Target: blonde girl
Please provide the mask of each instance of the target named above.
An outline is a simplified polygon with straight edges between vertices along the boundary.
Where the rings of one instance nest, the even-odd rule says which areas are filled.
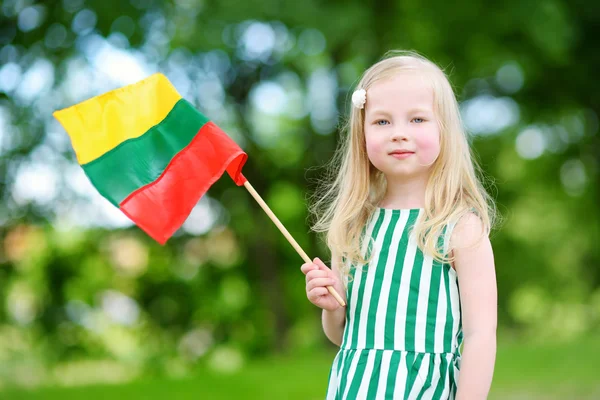
[[[331,178],[317,196],[313,209],[317,217],[313,230],[324,233],[332,255],[332,269],[317,259],[300,267],[306,278],[307,299],[322,309],[322,325],[327,338],[340,347],[331,367],[326,399],[486,399],[491,384],[496,350],[497,297],[494,260],[489,235],[496,214],[493,202],[482,185],[461,120],[457,101],[447,77],[437,65],[414,52],[392,52],[364,72],[353,95],[348,128],[334,159]],[[326,287],[333,286],[348,303],[341,308]]]

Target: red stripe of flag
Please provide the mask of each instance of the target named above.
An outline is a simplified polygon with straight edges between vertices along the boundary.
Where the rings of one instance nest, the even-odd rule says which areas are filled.
[[[246,181],[241,170],[247,159],[247,155],[231,138],[212,122],[208,122],[199,131],[190,144],[174,157],[160,177],[153,182],[131,193],[120,205],[120,209],[135,223],[159,243],[164,244],[186,220],[193,208],[210,187],[226,170],[237,185],[243,185]]]

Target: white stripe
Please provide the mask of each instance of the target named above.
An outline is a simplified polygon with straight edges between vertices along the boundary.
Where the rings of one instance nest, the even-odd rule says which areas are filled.
[[[362,307],[360,311],[360,317],[357,341],[357,349],[364,349],[366,345],[366,338],[368,314],[373,288],[373,283],[381,250],[388,226],[390,222],[392,212],[384,212],[384,218],[377,235],[373,249],[372,258],[367,268],[367,275],[365,288],[362,300]]]
[[[447,362],[447,370],[446,372],[444,384],[444,388],[441,394],[440,398],[444,399],[445,398],[450,396],[450,388],[452,384],[450,380],[450,368],[454,368],[453,361],[453,355],[449,353],[444,354]]]
[[[396,259],[400,241],[408,220],[409,212],[402,210],[394,231],[390,245],[390,250],[388,255],[388,259],[386,263],[382,286],[377,311],[375,325],[375,335],[374,348],[379,349],[384,349],[385,341],[385,324],[392,277],[394,272]]]
[[[397,304],[396,319],[397,323],[395,328],[394,349],[405,349],[406,324],[405,324],[408,302],[410,284],[410,280],[417,248],[416,239],[411,231],[408,242],[402,271],[398,299]]]
[[[450,392],[449,399],[450,399],[454,400],[456,395],[457,387],[456,385],[453,385],[453,382],[450,382],[450,385],[452,385],[452,389]],[[454,370],[454,382],[458,382],[459,375],[459,371],[458,370],[455,366],[454,363],[451,363],[449,368],[455,369]]]
[[[367,359],[367,363],[365,369],[359,388],[357,395],[357,400],[366,400],[369,386],[370,380],[373,374],[376,351],[370,351]]]
[[[434,353],[440,353],[444,352],[444,335],[445,329],[447,308],[446,285],[444,277],[445,271],[446,266],[441,266],[440,271],[441,275],[440,280],[440,284],[438,298],[438,307],[436,317],[435,337],[434,342]]]
[[[344,392],[342,399],[347,399],[348,393],[351,386],[352,381],[356,372],[356,369],[358,361],[360,357],[360,352],[355,350],[348,374],[346,381],[346,384]]]
[[[375,399],[382,399],[385,397],[385,393],[387,386],[387,381],[390,367],[391,359],[393,352],[392,350],[384,350],[382,354],[380,374],[377,390],[375,397]]]
[[[405,388],[406,386],[406,382],[408,378],[408,372],[406,364],[406,353],[402,352],[398,365],[398,369],[395,383],[394,388],[393,399],[404,399]]]
[[[427,376],[429,371],[430,359],[431,353],[426,353],[423,357],[421,364],[417,373],[418,374],[413,385],[409,394],[408,399],[416,399],[425,384],[425,380]]]
[[[444,253],[447,253],[449,249],[451,236],[454,228],[456,224],[456,221],[453,221],[447,224],[445,233],[444,238],[444,245],[443,249]]]
[[[454,353],[458,346],[458,328],[460,320],[460,299],[458,290],[458,286],[456,274],[451,272],[454,270],[452,268],[449,275],[449,281],[450,297],[453,320],[452,341],[452,347],[451,351]]]
[[[449,275],[450,302],[453,318],[452,341],[452,347],[451,351],[455,351],[458,346],[457,334],[458,332],[458,327],[460,320],[460,299],[458,289],[457,275],[454,268],[449,268]],[[451,239],[453,231],[458,221],[452,221],[447,224],[444,240],[444,251],[447,252],[451,243]]]
[[[436,389],[441,377],[441,359],[444,355],[435,354],[431,356],[434,357],[433,364],[432,369],[433,367],[433,372],[432,376],[431,381],[428,388],[423,392],[422,400],[436,400],[445,398],[443,394],[437,399],[433,399]]]
[[[415,352],[426,352],[425,345],[427,323],[427,319],[429,295],[433,260],[432,256],[424,256],[420,279],[420,286],[418,295],[415,328]]]
[[[346,343],[344,345],[345,348],[350,348],[352,342],[353,336],[355,318],[354,317],[356,314],[356,306],[359,288],[362,274],[361,269],[365,265],[360,265],[355,271],[352,292],[350,299],[350,308],[348,325],[347,329],[349,329]],[[367,239],[371,237],[376,222],[375,213],[371,218],[365,233],[365,238]],[[362,244],[362,250],[361,254],[364,256],[366,253],[370,240],[364,240]]]
[[[337,387],[338,383],[338,373],[337,369],[338,361],[339,357],[341,357],[341,351],[339,351],[334,359],[332,366],[332,370],[327,391],[327,395],[326,400],[335,400]]]
[[[343,350],[342,361],[339,371],[340,374],[342,374],[344,370],[348,357],[350,350]],[[340,385],[340,381],[339,379],[337,384],[336,391],[336,397],[340,394],[343,389]]]

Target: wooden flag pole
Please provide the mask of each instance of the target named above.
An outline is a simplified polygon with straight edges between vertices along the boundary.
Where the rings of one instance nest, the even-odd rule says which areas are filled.
[[[306,263],[313,263],[313,262],[295,240],[271,210],[261,197],[255,190],[250,183],[246,180],[244,184],[246,188],[259,204],[267,214],[298,253]],[[339,304],[343,307],[345,306],[345,302],[333,287],[334,286],[327,286],[329,293],[336,299]]]

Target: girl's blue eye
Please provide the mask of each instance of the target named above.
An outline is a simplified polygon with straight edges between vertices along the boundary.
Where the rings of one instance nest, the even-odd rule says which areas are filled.
[[[422,123],[426,121],[422,118],[416,117],[417,118],[413,118],[413,121],[418,123]]]
[[[389,122],[386,120],[378,120],[374,123],[377,125],[387,125]]]

